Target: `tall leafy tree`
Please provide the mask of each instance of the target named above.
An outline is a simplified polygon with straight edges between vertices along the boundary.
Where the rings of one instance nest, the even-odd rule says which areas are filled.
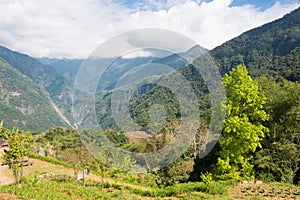
[[[30,133],[20,131],[16,129],[9,130],[3,128],[3,124],[1,121],[0,126],[0,138],[2,138],[8,141],[9,143],[9,149],[4,156],[4,160],[9,166],[12,170],[15,178],[15,182],[18,183],[23,174],[23,167],[22,162],[24,159],[24,157],[28,155],[29,146],[33,140],[33,139]]]
[[[260,178],[264,179],[267,181],[279,181],[292,183],[296,173],[300,168],[300,125],[300,84],[291,82],[281,78],[275,79],[271,77],[262,77],[257,80],[267,96],[267,100],[265,108],[270,117],[269,121],[264,124],[271,130],[266,136],[262,143],[263,149],[262,149],[256,153],[256,165],[259,171]]]
[[[258,83],[253,80],[248,74],[246,67],[242,64],[231,70],[230,75],[226,74],[223,79],[223,84],[226,90],[227,94],[226,107],[227,117],[225,121],[222,136],[220,140],[221,148],[216,166],[218,177],[222,179],[232,178],[237,179],[241,177],[252,179],[254,177],[254,173],[252,161],[253,161],[253,154],[259,146],[261,148],[261,141],[264,137],[268,129],[261,124],[261,122],[267,120],[268,116],[263,109],[266,99],[264,93],[259,90]]]

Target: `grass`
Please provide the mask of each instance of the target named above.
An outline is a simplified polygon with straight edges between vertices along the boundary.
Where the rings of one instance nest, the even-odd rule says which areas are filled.
[[[120,185],[100,182],[92,180],[87,180],[85,187],[80,183],[78,184],[72,177],[49,177],[42,179],[36,177],[41,173],[36,173],[35,175],[22,179],[21,186],[15,185],[8,185],[0,187],[0,193],[6,193],[13,194],[24,199],[37,199],[41,200],[46,199],[57,199],[61,200],[68,199],[144,199],[145,197],[159,199],[216,199],[230,199],[228,195],[228,188],[231,183],[227,182],[214,182],[207,184],[201,182],[195,183],[189,183],[179,184],[163,188],[148,188],[148,190],[143,190],[138,188],[134,188],[127,185]]]
[[[58,160],[52,157],[37,155],[39,154],[30,153],[29,156],[31,158],[33,158],[45,161],[56,165],[60,165],[68,168],[72,168],[72,165],[68,163]]]
[[[136,188],[125,187],[125,190],[126,189],[134,193],[142,196],[155,197],[172,197],[181,196],[182,194],[189,195],[193,192],[197,192],[204,193],[208,195],[215,195],[228,196],[228,192],[229,186],[233,183],[226,181],[228,182],[214,182],[207,184],[206,184],[202,182],[194,182],[177,184],[173,186],[170,186],[162,188],[152,188],[148,190],[143,190]]]
[[[183,183],[161,188],[153,188],[149,187],[145,190],[137,187],[132,187],[129,185],[124,185],[113,183],[101,182],[94,180],[87,180],[84,188],[82,182],[78,183],[72,178],[67,176],[61,177],[48,177],[43,179],[37,178],[40,173],[36,173],[30,177],[22,178],[21,187],[17,185],[8,185],[0,187],[0,193],[4,193],[13,194],[23,199],[36,199],[43,200],[49,199],[53,200],[60,199],[58,200],[73,199],[130,199],[134,200],[141,199],[172,199],[195,200],[199,199],[218,200],[233,200],[229,193],[229,188],[234,187],[239,187],[242,191],[244,187],[237,186],[236,182],[228,181],[214,181],[210,183],[197,182]],[[240,199],[260,200],[265,198],[261,195],[255,197],[253,191],[259,190],[260,191],[266,190],[269,198],[272,197],[272,192],[279,192],[279,186],[283,187],[283,191],[288,192],[288,187],[280,185],[273,189],[274,186],[270,185],[265,185],[261,188],[245,186],[246,189]],[[250,195],[246,196],[246,192],[252,193]]]
[[[245,185],[245,187],[237,186],[237,182],[229,181],[213,181],[209,183],[199,182],[193,182],[177,184],[171,186],[160,188],[157,187],[143,186],[136,182],[131,176],[127,177],[132,183],[128,184],[124,182],[120,182],[119,178],[110,178],[110,181],[99,181],[102,179],[97,176],[90,174],[89,176],[94,180],[87,180],[85,188],[82,184],[77,184],[72,175],[73,175],[72,169],[66,168],[65,165],[58,165],[54,159],[51,163],[34,159],[35,163],[32,167],[26,167],[25,173],[26,177],[22,179],[21,187],[16,185],[8,185],[0,187],[0,193],[4,193],[13,194],[23,199],[37,199],[41,200],[46,199],[57,199],[61,200],[68,199],[143,199],[195,199],[228,200],[232,199],[229,192],[229,188],[239,188],[241,198],[245,198],[255,200],[261,200],[266,194],[268,197],[285,195],[290,198],[298,195],[299,187],[292,187],[292,185],[281,184],[277,183],[265,184],[258,186]],[[49,177],[42,179],[37,178],[37,176],[44,172],[50,172],[67,175],[66,176],[58,177]]]
[[[49,199],[53,200],[82,199],[138,199],[135,194],[130,194],[129,192],[115,188],[111,188],[106,184],[101,185],[92,181],[88,181],[85,187],[81,184],[76,184],[75,180],[69,178],[65,179],[61,178],[47,178],[43,179],[33,178],[24,178],[20,187],[17,185],[9,185],[0,187],[0,192],[5,193],[14,194],[24,199],[36,199],[43,200]]]

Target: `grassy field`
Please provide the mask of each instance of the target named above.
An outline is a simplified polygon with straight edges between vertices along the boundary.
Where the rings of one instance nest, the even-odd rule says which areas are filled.
[[[13,177],[10,169],[2,167],[0,170],[0,181],[5,179],[11,181],[6,184],[2,184],[0,188],[0,199],[35,199],[39,200],[48,199],[54,200],[57,199],[61,200],[66,199],[79,199],[83,200],[88,199],[143,199],[147,200],[154,199],[209,199],[213,200],[246,199],[252,200],[267,199],[300,199],[300,188],[292,185],[282,184],[277,183],[256,185],[251,183],[247,184],[239,184],[233,181],[204,183],[200,182],[183,183],[161,188],[155,187],[145,186],[141,184],[133,183],[127,183],[117,178],[103,178],[94,174],[89,174],[84,187],[82,182],[76,182],[72,169],[65,166],[55,164],[37,159],[31,159],[34,163],[32,166],[24,168],[24,177],[20,185],[8,184],[13,182]],[[51,172],[57,175],[40,178],[39,175]]]
[[[146,191],[128,186],[105,183],[101,183],[97,181],[88,180],[84,187],[81,183],[77,183],[73,178],[49,177],[42,179],[34,177],[24,178],[21,185],[8,185],[0,187],[0,192],[3,193],[13,194],[17,197],[24,199],[37,199],[41,200],[46,199],[61,199],[59,200],[68,199],[230,199],[225,189],[222,189],[221,194],[215,194],[221,191],[215,191],[215,188],[206,187],[205,184],[198,184],[186,185],[182,184],[162,189],[154,189],[150,188]],[[222,194],[224,190],[226,192]]]

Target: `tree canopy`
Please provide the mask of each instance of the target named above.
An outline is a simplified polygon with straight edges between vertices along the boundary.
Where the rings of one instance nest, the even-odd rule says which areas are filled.
[[[221,149],[217,163],[217,173],[219,178],[237,178],[241,177],[250,178],[254,177],[253,163],[252,162],[253,154],[259,146],[261,148],[261,140],[266,136],[264,134],[269,130],[260,123],[268,119],[268,116],[263,109],[266,99],[264,93],[260,91],[258,85],[248,74],[246,67],[242,65],[240,65],[230,71],[230,75],[226,74],[223,79],[223,84],[227,93],[227,99],[225,104],[227,113],[227,117],[225,121],[222,136],[220,140]]]

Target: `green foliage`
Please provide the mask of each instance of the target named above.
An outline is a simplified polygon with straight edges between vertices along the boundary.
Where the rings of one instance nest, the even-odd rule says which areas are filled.
[[[130,197],[131,195],[127,193],[121,193],[124,195],[116,195],[118,190],[113,193],[109,192],[102,187],[105,185],[96,184],[92,182],[87,182],[85,187],[81,185],[76,184],[75,179],[53,178],[47,178],[43,179],[33,178],[27,178],[22,180],[22,186],[23,187],[19,188],[13,185],[0,187],[0,191],[2,192],[14,194],[24,199],[37,199],[44,200],[51,199],[56,200],[79,199],[117,199]]]
[[[155,123],[156,119],[150,119],[150,109],[155,105],[163,106],[166,112],[166,117],[165,124],[170,123],[175,120],[179,119],[184,112],[179,105],[179,101],[174,92],[167,88],[158,84],[146,84],[137,89],[131,97],[129,101],[129,106],[130,116],[136,124],[142,126],[144,131],[149,131],[150,128],[158,126]],[[202,77],[194,66],[179,62],[176,73],[181,73],[188,82],[189,80],[189,84],[193,89],[195,94],[186,94],[187,96],[196,94],[198,102],[187,102],[185,103],[195,107],[193,109],[199,110],[199,115],[204,118],[209,112],[209,99],[207,86],[206,86]],[[112,116],[111,109],[110,110],[111,104],[112,90],[103,90],[96,93],[96,104],[97,116],[102,128],[105,129],[111,128],[115,130],[119,130]],[[169,82],[174,83],[174,88],[181,88],[180,82],[175,78],[179,78],[172,73],[163,78]],[[159,62],[165,63],[166,65],[170,65],[174,62],[167,57],[165,59],[153,61],[154,63]],[[173,54],[172,58],[176,60]]]
[[[40,179],[36,177],[22,178],[22,186],[21,188],[15,185],[8,185],[0,188],[0,193],[5,193],[14,194],[24,199],[67,199],[143,199],[145,196],[158,198],[169,197],[178,197],[187,199],[191,196],[195,197],[191,199],[195,199],[200,196],[209,199],[229,199],[228,194],[228,187],[233,184],[229,182],[214,182],[210,184],[198,183],[186,183],[160,189],[156,188],[141,188],[137,186],[112,184],[95,182],[96,181],[87,180],[85,187],[81,185],[76,184],[75,180],[67,177],[57,177]]]
[[[243,187],[241,192],[245,194],[247,196],[251,197],[251,199],[265,199],[262,197],[270,197],[276,199],[286,199],[284,198],[293,199],[291,198],[297,199],[300,193],[299,194],[298,188],[292,185],[278,184],[278,183],[274,185],[274,184],[270,183],[272,184],[264,185],[262,188],[261,185],[256,186],[254,185],[247,185]]]
[[[57,127],[55,128],[51,128],[44,132],[42,136],[37,139],[37,143],[41,145],[46,148],[50,146],[50,147],[54,147],[54,150],[58,153],[63,150],[70,148],[78,148],[82,147],[82,143],[81,142],[80,137],[76,130],[61,127]]]
[[[249,31],[233,39],[214,49],[210,52],[219,67],[222,74],[228,73],[232,68],[240,64],[248,66],[249,72],[252,76],[271,75],[271,76],[280,75],[292,81],[300,81],[300,76],[299,65],[300,59],[299,55],[300,37],[300,7],[298,9],[280,19]]]
[[[259,91],[258,84],[249,76],[245,66],[240,65],[231,70],[230,75],[225,75],[223,79],[223,84],[226,89],[227,93],[226,107],[227,115],[224,125],[222,136],[220,140],[221,146],[221,150],[219,153],[220,157],[218,158],[217,167],[218,177],[222,179],[231,178],[237,179],[241,176],[245,178],[254,178],[254,173],[252,161],[253,154],[258,147],[262,147],[260,143],[268,129],[263,126],[260,122],[267,120],[268,116],[263,109],[266,99],[263,93]]]
[[[92,168],[91,165],[95,164],[91,155],[83,145],[81,141],[80,136],[76,130],[59,127],[55,128],[51,128],[46,132],[42,134],[37,136],[36,144],[44,148],[47,152],[51,152],[49,156],[54,156],[52,157],[41,157],[41,159],[57,164],[63,165],[68,167],[72,167],[74,171],[74,174],[76,177],[80,169],[87,168]]]
[[[0,45],[0,58],[4,60],[11,66],[24,75],[29,78],[34,82],[39,85],[40,88],[45,89],[49,93],[52,100],[56,102],[56,103],[61,109],[70,113],[71,109],[71,99],[70,95],[71,89],[71,83],[53,69],[50,67],[42,64],[38,60],[27,55],[12,51]],[[49,124],[53,124],[57,126],[62,125],[54,121]],[[44,131],[49,127],[43,130]]]
[[[299,116],[300,112],[300,84],[291,82],[283,79],[275,79],[271,77],[260,77],[258,80],[267,97],[266,105],[265,107],[267,112],[270,116],[270,120],[264,124],[268,127],[270,131],[262,143],[263,148],[256,155],[256,163],[258,168],[259,176],[269,181],[279,181],[292,183],[296,173],[300,167],[300,151],[299,147],[300,143],[300,136],[299,132],[300,128],[300,120]]]
[[[212,182],[213,181],[213,177],[212,173],[208,172],[204,173],[201,173],[200,176],[201,180],[205,183],[208,184]]]
[[[204,192],[208,194],[215,195],[227,195],[228,193],[228,187],[233,184],[231,183],[233,182],[211,182],[210,184],[206,184],[202,182],[191,182],[187,183],[175,184],[176,185],[161,188],[157,188],[149,190],[143,190],[135,188],[131,188],[127,187],[126,188],[135,193],[143,196],[156,197],[166,197],[177,196],[180,194],[194,192]]]
[[[156,182],[159,188],[160,187],[171,186],[179,183],[183,183],[188,182],[189,176],[193,169],[193,161],[192,159],[187,157],[188,158],[179,158],[178,160],[167,167],[158,171],[155,171],[152,173],[156,175]]]
[[[130,172],[135,165],[136,163],[135,159],[131,158],[131,156],[129,155],[125,155],[122,160],[121,162],[114,162],[112,165],[112,166],[116,171],[125,172]]]
[[[8,141],[9,145],[9,150],[4,154],[3,158],[5,162],[6,163],[7,163],[12,170],[15,178],[15,182],[18,183],[23,174],[23,165],[22,163],[26,155],[27,156],[29,152],[29,147],[32,143],[33,139],[30,133],[24,132],[14,128],[13,130],[3,129],[3,122],[1,122],[0,125],[0,138],[2,138]]]
[[[106,131],[105,130],[105,134],[108,139],[116,145],[116,147],[121,147],[125,146],[129,143],[129,139],[124,134],[114,131],[110,129]]]
[[[52,157],[37,155],[39,154],[29,153],[28,155],[29,157],[45,161],[53,164],[60,165],[70,168],[72,167],[72,165],[68,163],[58,160]]]
[[[0,58],[0,113],[1,119],[6,127],[11,129],[15,126],[23,130],[32,131],[44,131],[48,129],[51,124],[60,125],[65,125],[52,107],[50,102],[44,91],[35,83],[27,77],[22,74],[18,71],[14,69],[6,62]]]

